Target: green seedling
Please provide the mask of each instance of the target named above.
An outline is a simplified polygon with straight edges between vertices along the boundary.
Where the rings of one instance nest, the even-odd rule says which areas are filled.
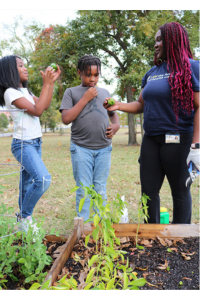
[[[53,63],[50,65],[56,72],[58,68],[56,64],[54,63]]]
[[[138,238],[139,226],[141,222],[142,219],[146,221],[146,223],[148,223],[148,219],[149,215],[148,214],[148,210],[147,201],[150,200],[149,196],[147,196],[144,192],[138,204],[138,223],[136,235],[136,247],[140,250],[144,249],[144,247],[143,246],[139,246],[137,242]]]
[[[109,98],[111,99],[107,100],[108,104],[111,106],[115,104],[115,102],[113,98]]]

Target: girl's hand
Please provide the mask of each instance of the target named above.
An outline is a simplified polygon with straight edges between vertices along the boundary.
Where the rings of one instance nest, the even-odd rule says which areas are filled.
[[[54,82],[57,80],[61,73],[61,71],[58,65],[57,66],[57,70],[55,71],[52,67],[52,69],[54,72]]]
[[[42,76],[43,84],[44,85],[49,85],[49,86],[54,83],[54,76],[55,70],[49,66],[49,67],[46,68],[45,72],[41,71],[40,72]]]
[[[107,100],[111,99],[110,96],[109,98],[105,98],[105,100],[103,104],[104,108],[108,110],[108,111],[112,111],[119,110],[119,102],[117,102],[117,101],[113,99],[115,102],[115,104],[111,106],[109,105]]]

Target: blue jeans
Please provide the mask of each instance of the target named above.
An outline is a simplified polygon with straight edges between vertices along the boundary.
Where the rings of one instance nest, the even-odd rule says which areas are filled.
[[[107,197],[106,194],[106,190],[107,180],[109,175],[111,163],[111,157],[112,145],[108,146],[108,147],[96,150],[89,149],[87,148],[81,147],[71,142],[71,146],[70,148],[73,171],[74,178],[76,182],[76,185],[81,187],[81,182],[86,188],[94,184],[94,190],[104,198],[105,200],[104,204],[106,204]],[[80,201],[84,196],[84,190],[79,188],[76,192],[76,210],[79,217],[84,217],[84,222],[89,218],[89,214],[90,198],[86,197],[84,205],[80,213],[79,212],[79,205]]]
[[[11,146],[11,150],[13,154],[16,159],[24,168],[20,175],[19,194],[19,201],[20,215],[25,218],[31,215],[36,204],[41,197],[44,193],[49,187],[51,182],[51,176],[45,166],[41,158],[41,147],[42,139],[38,138],[30,140],[24,140],[23,142],[19,139],[13,138]]]

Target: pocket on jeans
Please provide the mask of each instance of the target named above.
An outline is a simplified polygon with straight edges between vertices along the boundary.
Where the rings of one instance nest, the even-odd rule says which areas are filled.
[[[75,154],[76,152],[76,145],[75,144],[71,144],[70,149],[71,154]]]

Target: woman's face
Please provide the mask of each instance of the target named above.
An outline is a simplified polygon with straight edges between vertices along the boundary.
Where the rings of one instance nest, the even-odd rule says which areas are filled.
[[[161,34],[161,30],[157,30],[159,31],[157,32],[155,38],[155,42],[154,49],[155,47],[156,58],[159,59],[163,60],[166,59],[164,51],[162,38]]]
[[[16,58],[18,73],[19,71],[20,81],[20,87],[22,87],[22,83],[27,81],[28,79],[28,73],[26,67],[25,67],[23,62],[20,58]]]

